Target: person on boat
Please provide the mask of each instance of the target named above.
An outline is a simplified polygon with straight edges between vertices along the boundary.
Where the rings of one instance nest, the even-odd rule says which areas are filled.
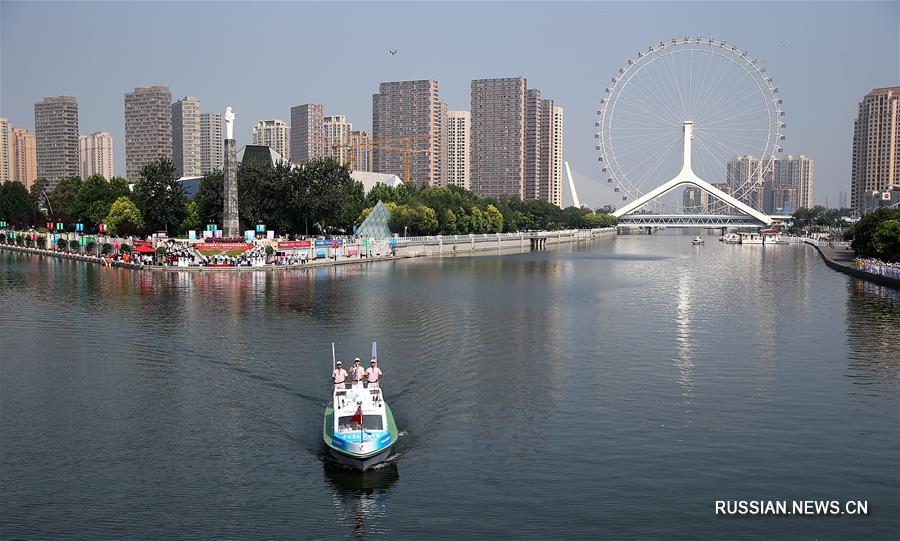
[[[335,388],[345,388],[345,382],[348,376],[348,372],[342,368],[342,362],[338,360],[336,363],[335,368],[332,375],[334,382]]]
[[[370,362],[370,367],[365,372],[366,378],[369,386],[375,385],[377,388],[383,376],[382,372],[377,366],[376,360],[373,358]]]
[[[364,368],[362,368],[360,358],[356,357],[354,361],[353,365],[350,370],[350,376],[351,382],[353,387],[357,387],[362,385],[363,381],[366,376],[366,372]]]

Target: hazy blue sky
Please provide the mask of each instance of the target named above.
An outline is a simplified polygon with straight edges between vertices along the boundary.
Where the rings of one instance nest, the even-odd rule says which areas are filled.
[[[124,93],[138,86],[169,85],[175,98],[198,95],[203,111],[222,111],[230,104],[237,113],[235,130],[239,145],[249,142],[252,124],[263,118],[289,119],[289,107],[305,102],[324,103],[328,114],[345,114],[356,128],[371,129],[371,97],[382,80],[435,79],[451,109],[469,109],[470,79],[522,75],[565,108],[565,154],[575,172],[582,200],[594,205],[618,199],[601,179],[594,149],[594,114],[609,79],[625,61],[652,43],[682,35],[709,35],[735,43],[762,59],[779,87],[787,114],[785,153],[803,153],[815,159],[815,200],[835,202],[839,190],[848,191],[852,126],[858,101],[872,88],[900,84],[900,2],[881,2],[559,3],[541,2],[463,3],[147,2],[3,2],[0,6],[0,113],[15,125],[33,129],[33,103],[48,95],[74,95],[78,98],[80,132],[108,131],[113,134],[116,173],[124,174]]]

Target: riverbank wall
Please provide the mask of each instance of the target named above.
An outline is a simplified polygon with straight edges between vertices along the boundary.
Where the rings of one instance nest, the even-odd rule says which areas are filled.
[[[451,256],[477,252],[541,249],[554,245],[576,242],[585,242],[597,238],[615,236],[617,231],[615,227],[603,228],[511,233],[467,235],[444,235],[398,238],[394,248],[397,254],[416,256]]]
[[[805,243],[815,247],[826,265],[836,271],[861,279],[885,286],[900,290],[900,280],[885,276],[868,272],[858,268],[853,263],[853,252],[849,250],[836,250],[831,246],[818,244],[818,242],[813,240],[804,240]]]
[[[413,237],[397,237],[392,243],[384,241],[383,254],[366,257],[326,258],[310,260],[304,263],[287,266],[282,265],[223,267],[189,267],[146,265],[132,262],[114,261],[107,264],[115,267],[162,272],[230,272],[255,271],[277,271],[384,262],[419,257],[455,257],[490,252],[509,252],[539,250],[555,245],[584,242],[597,238],[616,235],[616,228],[595,229],[468,235]],[[98,256],[7,244],[0,244],[0,249],[35,255],[47,256],[99,264],[104,264],[103,259]]]

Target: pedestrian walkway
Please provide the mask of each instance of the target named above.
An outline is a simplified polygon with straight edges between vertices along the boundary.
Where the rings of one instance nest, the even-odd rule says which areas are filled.
[[[815,247],[819,252],[826,265],[833,269],[851,276],[896,289],[900,289],[900,279],[876,273],[866,271],[857,264],[855,255],[853,250],[839,246],[837,247],[827,244],[818,244],[813,240],[809,240],[805,242]]]

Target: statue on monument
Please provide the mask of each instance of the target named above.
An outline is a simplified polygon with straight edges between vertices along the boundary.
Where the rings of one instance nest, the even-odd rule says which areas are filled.
[[[235,115],[231,107],[230,106],[226,108],[225,116],[226,128],[226,139],[233,139],[233,126]]]

